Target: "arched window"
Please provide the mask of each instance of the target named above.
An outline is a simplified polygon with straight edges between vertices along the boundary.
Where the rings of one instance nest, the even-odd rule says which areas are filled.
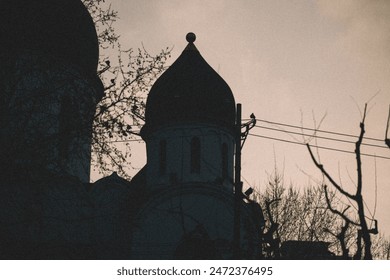
[[[164,174],[166,173],[167,159],[167,152],[166,145],[167,147],[166,140],[162,140],[160,141],[159,154],[159,168],[160,174]]]
[[[201,154],[201,148],[200,139],[197,137],[193,137],[191,141],[191,173],[200,173]]]
[[[227,178],[228,174],[228,147],[226,143],[223,143],[222,146],[221,156],[222,176],[223,179]]]

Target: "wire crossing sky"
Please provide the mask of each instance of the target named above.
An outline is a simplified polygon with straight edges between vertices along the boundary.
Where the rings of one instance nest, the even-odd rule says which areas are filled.
[[[293,144],[301,145],[305,145],[310,142],[314,139],[321,139],[351,144],[355,144],[357,141],[353,141],[336,138],[327,137],[316,135],[319,133],[334,134],[332,135],[352,137],[357,139],[358,136],[336,132],[327,131],[301,127],[294,125],[285,124],[264,120],[256,120],[271,124],[276,124],[279,126],[284,126],[296,128],[302,130],[309,130],[314,132],[313,134],[309,134],[302,132],[287,130],[280,128],[276,128],[257,125],[253,126],[256,128],[260,128],[261,130],[253,131],[257,133],[249,133],[250,136],[252,136],[271,140],[280,141]],[[274,131],[281,132],[285,135],[291,136],[294,141],[281,138],[284,135],[275,136],[273,137],[265,135],[261,132],[262,129]],[[340,152],[355,154],[355,152],[351,150],[344,150],[340,148],[333,148],[329,146],[325,146],[311,145],[313,148],[317,148]],[[372,154],[362,153],[360,155],[374,157],[381,159],[386,159],[390,160],[390,157],[380,155],[375,152],[381,152],[380,150],[376,150]],[[389,149],[387,146],[367,143],[362,143],[363,146],[373,147],[387,150]],[[140,138],[138,139],[121,140],[115,141],[111,141],[111,143],[130,142],[139,142],[144,140]],[[364,139],[379,142],[384,142],[384,140],[372,138],[366,138]],[[300,140],[293,136],[296,135],[303,137],[307,137],[302,140]],[[134,131],[134,134],[138,136],[139,131]],[[197,135],[200,136],[207,137],[207,134]]]

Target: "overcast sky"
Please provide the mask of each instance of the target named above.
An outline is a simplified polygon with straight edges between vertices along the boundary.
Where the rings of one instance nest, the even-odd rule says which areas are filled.
[[[305,1],[247,0],[234,1],[222,0],[150,0],[146,1],[132,0],[111,0],[113,8],[119,11],[120,19],[117,23],[117,30],[125,47],[139,47],[142,43],[149,52],[153,54],[166,47],[174,47],[170,64],[178,57],[186,45],[185,36],[188,32],[194,32],[197,37],[195,44],[204,58],[229,84],[235,96],[236,102],[243,103],[243,119],[254,113],[259,119],[312,128],[325,116],[320,129],[358,135],[363,105],[368,102],[369,111],[366,121],[366,136],[380,139],[384,138],[388,110],[390,102],[390,1],[382,0]],[[267,174],[272,173],[275,161],[280,170],[284,169],[285,182],[301,188],[315,184],[315,180],[321,180],[320,173],[315,168],[305,147],[256,137],[250,135],[243,149],[242,170],[246,189],[250,185],[263,189],[267,181]],[[369,210],[373,212],[375,208],[375,164],[377,176],[377,192],[378,196],[376,214],[380,228],[390,235],[390,159],[375,159],[371,157],[363,157],[364,193]],[[326,150],[319,150],[322,162],[347,190],[354,192],[356,179],[355,155]],[[303,137],[255,127],[252,132],[259,135],[299,142],[304,142]],[[135,145],[131,160],[139,169],[145,162],[145,151],[142,145]],[[354,151],[354,145],[335,141],[318,140],[318,145],[338,149]],[[361,152],[390,158],[390,149],[364,146]],[[368,141],[364,143],[384,146],[384,142]],[[347,140],[354,140],[335,135],[322,135]],[[268,125],[272,128],[292,130],[290,128]]]

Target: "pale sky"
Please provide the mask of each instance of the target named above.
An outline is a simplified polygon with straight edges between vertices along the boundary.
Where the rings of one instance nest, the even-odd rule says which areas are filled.
[[[257,118],[281,123],[314,128],[314,119],[318,122],[327,114],[319,129],[357,135],[364,103],[369,101],[369,112],[366,119],[366,137],[384,139],[385,129],[390,99],[390,1],[384,0],[305,1],[247,0],[190,0],[111,0],[113,9],[118,10],[120,18],[116,26],[124,48],[144,46],[152,54],[166,47],[174,47],[170,64],[178,57],[186,45],[185,34],[193,31],[197,37],[195,44],[206,61],[222,76],[232,89],[237,102],[243,105],[243,118],[248,118],[252,112]],[[287,143],[249,136],[243,149],[242,168],[245,189],[249,187],[248,183],[258,188],[264,188],[267,181],[267,173],[272,173],[275,160],[280,170],[284,168],[285,182],[301,188],[314,184],[313,180],[321,180],[321,174],[313,165],[306,147]],[[355,155],[319,149],[322,163],[347,190],[354,192],[356,177]],[[376,160],[377,188],[377,202],[376,217],[379,221],[380,231],[390,234],[390,159],[377,159]],[[372,213],[375,207],[375,160],[371,157],[363,157],[364,195],[368,207]],[[265,136],[303,142],[302,136],[288,134],[254,127],[253,133]],[[145,162],[145,146],[134,144],[131,161],[135,167],[142,167]],[[319,140],[318,145],[339,149],[354,151],[354,145],[332,141]],[[362,152],[390,158],[390,149],[363,146]],[[384,146],[384,142],[364,141],[368,143]],[[283,127],[268,125],[266,126],[279,129]],[[340,136],[324,135],[323,136],[342,138]]]

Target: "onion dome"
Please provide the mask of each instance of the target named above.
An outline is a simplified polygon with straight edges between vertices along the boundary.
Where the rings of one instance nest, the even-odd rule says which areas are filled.
[[[188,33],[186,37],[188,44],[182,53],[178,58],[155,82],[150,91],[147,99],[145,117],[145,125],[142,131],[143,136],[155,129],[164,125],[183,123],[209,123],[219,125],[229,129],[234,128],[235,118],[235,101],[231,90],[228,85],[219,75],[204,59],[199,52],[194,44],[196,38],[194,33]]]
[[[0,38],[2,43],[1,50],[2,55],[11,55],[23,51],[32,51],[40,54],[47,55],[62,59],[87,72],[96,73],[99,55],[98,38],[92,18],[83,4],[80,0],[5,0],[0,2]]]

